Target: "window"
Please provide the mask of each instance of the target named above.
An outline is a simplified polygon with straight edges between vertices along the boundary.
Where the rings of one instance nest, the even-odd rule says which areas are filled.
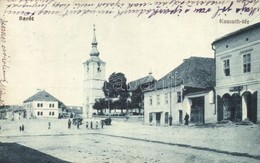
[[[40,105],[41,104],[37,103],[37,107],[40,107]]]
[[[41,112],[41,117],[43,114],[43,112]]]
[[[248,54],[243,55],[243,72],[246,73],[251,71],[251,57],[250,53]]]
[[[54,116],[54,112],[52,112],[53,117]]]
[[[165,104],[168,104],[168,93],[166,93],[165,96]]]
[[[152,105],[152,96],[149,96],[149,104]]]
[[[51,114],[51,112],[49,112],[49,117]]]
[[[180,103],[181,101],[181,92],[177,92],[177,102]]]
[[[52,106],[50,103],[49,105],[50,109]]]
[[[41,102],[40,107],[43,107],[43,103],[42,104]]]
[[[101,72],[101,68],[99,66],[97,69],[98,72]]]
[[[157,105],[160,105],[160,95],[157,95],[156,97]]]
[[[37,113],[38,117],[40,114],[39,110]]]
[[[225,76],[230,76],[230,60],[228,59],[223,61],[224,65],[224,72]]]

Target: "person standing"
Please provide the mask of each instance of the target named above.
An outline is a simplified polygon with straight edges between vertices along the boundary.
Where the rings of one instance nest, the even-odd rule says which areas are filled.
[[[185,125],[188,125],[189,123],[189,115],[186,113],[184,120],[185,120]]]
[[[169,119],[169,126],[172,126],[172,116],[170,114]]]
[[[80,123],[78,119],[77,124],[77,129],[79,129],[79,128]]]
[[[48,122],[48,129],[52,128],[51,127],[51,122]]]
[[[101,120],[100,125],[101,123],[101,128],[103,129],[104,124],[104,120]]]
[[[86,123],[86,128],[88,128],[88,120]]]
[[[96,121],[96,129],[98,129],[98,125],[99,125],[98,121]]]
[[[71,120],[69,118],[68,123],[68,129],[72,128],[71,127]]]

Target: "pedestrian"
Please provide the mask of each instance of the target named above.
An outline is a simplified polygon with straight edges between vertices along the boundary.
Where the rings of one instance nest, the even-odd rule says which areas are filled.
[[[172,126],[172,116],[170,114],[169,119],[169,126]]]
[[[186,113],[184,120],[185,120],[185,125],[188,125],[189,121],[189,115]]]
[[[51,127],[51,122],[48,122],[48,129],[52,128]]]
[[[88,120],[86,123],[86,128],[88,128]]]
[[[72,128],[71,127],[71,120],[69,118],[68,123],[68,129]]]
[[[22,131],[24,131],[24,125],[22,125],[21,128]]]
[[[98,124],[99,124],[97,120],[96,122],[96,129],[98,129]]]
[[[79,129],[79,126],[80,122],[78,120],[77,122],[77,129]]]
[[[91,120],[90,125],[91,130],[93,127],[93,122]]]
[[[104,124],[104,120],[101,120],[100,124],[101,122],[101,128],[103,129]]]
[[[126,123],[130,117],[129,114],[126,114]]]

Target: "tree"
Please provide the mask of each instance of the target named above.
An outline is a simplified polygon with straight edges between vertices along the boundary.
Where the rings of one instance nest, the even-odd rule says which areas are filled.
[[[93,108],[97,110],[98,114],[104,115],[103,114],[103,109],[105,109],[107,107],[108,103],[106,99],[104,98],[98,98],[100,99],[96,99],[94,104],[93,107]]]
[[[110,100],[112,98],[118,98],[118,100],[114,100],[116,101],[110,103],[110,109],[121,109],[122,112],[126,107],[126,100],[128,96],[126,81],[127,80],[124,74],[122,73],[115,73],[115,72],[111,74],[108,80],[104,82],[103,90],[106,97],[106,98]]]

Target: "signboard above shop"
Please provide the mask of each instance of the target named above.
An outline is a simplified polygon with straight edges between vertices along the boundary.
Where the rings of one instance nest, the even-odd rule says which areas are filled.
[[[241,91],[243,88],[243,86],[237,86],[233,87],[230,87],[229,90],[230,92],[234,92]]]

